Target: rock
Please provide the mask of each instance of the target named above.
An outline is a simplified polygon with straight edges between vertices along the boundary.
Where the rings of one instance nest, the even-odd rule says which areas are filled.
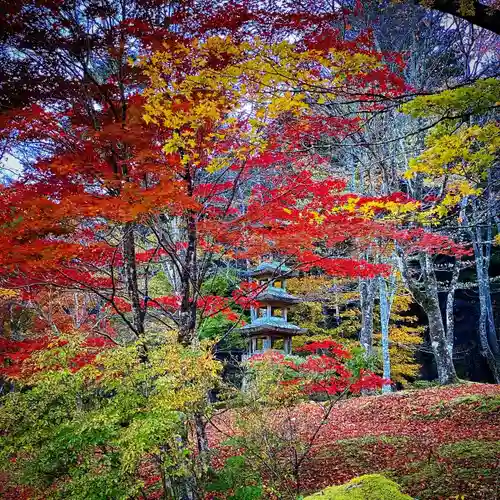
[[[378,474],[370,474],[357,477],[343,485],[328,487],[321,491],[310,496],[305,497],[304,500],[313,500],[322,498],[325,500],[412,500],[412,497],[402,493],[398,484]]]

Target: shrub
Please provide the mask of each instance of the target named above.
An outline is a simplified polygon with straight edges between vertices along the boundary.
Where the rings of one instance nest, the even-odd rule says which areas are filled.
[[[94,500],[143,496],[163,488],[165,496],[175,497],[202,466],[196,459],[188,431],[197,416],[206,409],[206,392],[216,385],[221,366],[211,358],[210,345],[203,345],[200,349],[188,348],[175,343],[148,347],[146,363],[141,357],[143,344],[109,349],[91,358],[82,345],[73,340],[63,345],[50,346],[33,361],[39,369],[24,383],[19,383],[16,389],[0,399],[1,410],[0,415],[0,467],[9,473],[9,481],[13,486],[28,485],[35,490],[31,498],[64,498]],[[75,358],[86,361],[76,366]]]
[[[206,490],[209,492],[215,492],[225,494],[229,500],[257,500],[262,498],[263,490],[260,475],[254,471],[252,467],[243,456],[235,456],[227,459],[222,469],[214,473],[215,476],[213,481],[207,485]]]
[[[406,386],[407,389],[413,389],[417,390],[431,388],[440,386],[439,382],[436,378],[436,380],[416,380]]]

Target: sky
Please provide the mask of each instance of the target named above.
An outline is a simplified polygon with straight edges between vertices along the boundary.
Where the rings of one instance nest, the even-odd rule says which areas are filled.
[[[8,154],[0,160],[0,179],[17,177],[21,174],[22,170],[22,166],[20,162],[14,157]]]

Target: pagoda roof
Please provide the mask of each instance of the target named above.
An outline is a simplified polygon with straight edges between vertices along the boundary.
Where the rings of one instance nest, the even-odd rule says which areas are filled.
[[[261,334],[280,334],[288,336],[293,335],[305,334],[306,330],[301,328],[296,325],[289,323],[282,318],[272,317],[265,317],[261,318],[258,318],[251,323],[244,326],[238,329],[242,334],[250,336]]]
[[[256,300],[260,302],[276,302],[280,303],[289,304],[300,303],[301,299],[295,296],[288,293],[281,288],[273,287],[274,286],[269,286],[266,288],[255,297]]]
[[[283,263],[278,261],[272,261],[270,262],[263,262],[253,269],[247,272],[248,276],[258,277],[259,276],[276,276],[278,277],[283,275],[292,276],[296,274],[294,271]]]

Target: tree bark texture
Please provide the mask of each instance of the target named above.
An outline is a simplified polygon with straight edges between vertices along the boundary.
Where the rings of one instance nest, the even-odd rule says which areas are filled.
[[[197,310],[196,297],[198,280],[197,251],[197,233],[196,214],[191,210],[187,212],[185,219],[187,242],[187,246],[184,260],[182,266],[180,281],[180,288],[181,302],[179,316],[179,341],[185,345],[192,345],[196,340],[196,314]],[[187,167],[184,179],[186,180],[188,195],[193,195],[193,181],[189,167]]]
[[[135,248],[135,244],[134,227],[133,223],[127,223],[124,228],[123,243],[124,269],[128,294],[131,302],[132,316],[132,323],[136,335],[141,337],[144,333],[144,313],[141,307],[141,303],[137,271]]]
[[[395,291],[395,283],[392,281],[390,290],[389,291],[384,277],[379,277],[379,297],[380,317],[382,340],[383,375],[384,378],[390,379],[391,373],[390,353],[389,349],[390,345],[389,336],[389,332],[390,314]],[[383,393],[391,392],[391,388],[390,384],[386,384],[381,388]]]
[[[468,233],[473,245],[479,299],[480,315],[478,329],[479,342],[481,355],[484,357],[489,368],[496,383],[500,383],[500,345],[495,326],[491,296],[489,268],[491,255],[491,247],[493,215],[491,208],[491,199],[489,196],[488,201],[488,212],[489,217],[486,229],[486,235],[483,234],[483,228],[476,223],[481,219],[481,211],[477,201],[473,198],[469,200],[464,200],[464,206],[462,210],[462,214],[464,221],[468,228]],[[466,212],[466,207],[468,203],[472,210],[471,219],[476,228],[472,230],[471,223]]]
[[[453,339],[449,339],[446,332],[439,303],[438,286],[432,257],[427,254],[419,254],[419,260],[421,279],[417,281],[410,273],[408,268],[407,257],[400,250],[398,253],[398,261],[401,272],[406,285],[417,303],[421,306],[427,316],[432,350],[435,361],[440,384],[444,385],[458,382],[458,379],[453,362]]]
[[[361,320],[360,343],[363,348],[367,358],[373,355],[373,327],[374,311],[375,289],[375,279],[363,279],[360,283],[360,296],[361,316]]]

